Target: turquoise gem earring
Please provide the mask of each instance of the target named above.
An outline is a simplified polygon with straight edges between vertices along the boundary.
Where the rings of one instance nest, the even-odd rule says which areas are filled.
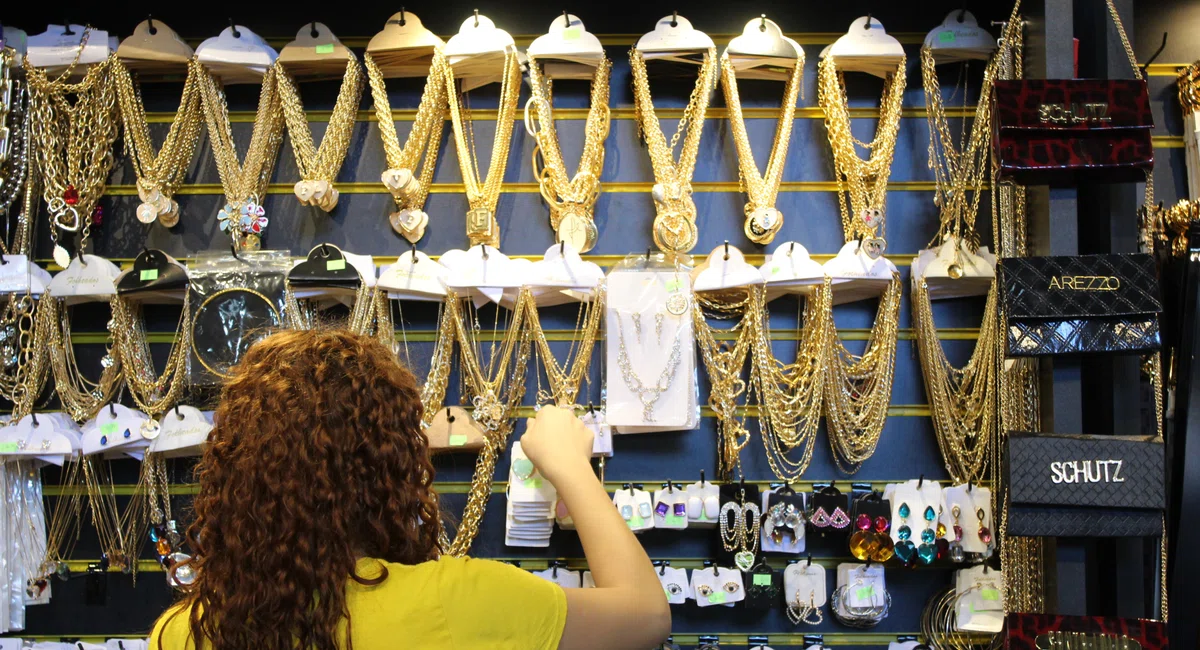
[[[937,514],[932,506],[927,506],[923,514],[927,526],[921,532],[921,543],[917,550],[917,555],[922,564],[928,565],[932,563],[936,557],[936,547],[934,544],[936,536],[931,524],[935,519]]]
[[[897,530],[897,536],[898,540],[895,544],[894,551],[895,555],[899,560],[906,565],[911,565],[917,549],[911,539],[911,529],[906,522],[911,512],[911,510],[906,502],[900,505],[898,512],[901,519],[901,525]]]

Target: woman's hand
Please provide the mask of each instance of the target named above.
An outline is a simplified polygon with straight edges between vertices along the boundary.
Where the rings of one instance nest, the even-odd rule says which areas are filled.
[[[537,413],[536,417],[521,439],[521,448],[543,476],[556,486],[559,480],[586,471],[586,475],[591,475],[590,462],[593,446],[593,432],[570,410],[554,406],[544,406]]]

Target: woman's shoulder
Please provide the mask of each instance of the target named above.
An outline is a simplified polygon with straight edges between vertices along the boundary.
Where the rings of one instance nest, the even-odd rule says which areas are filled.
[[[192,609],[192,604],[185,602],[181,602],[170,607],[158,618],[149,637],[149,650],[193,650],[196,644],[192,643],[190,622]]]

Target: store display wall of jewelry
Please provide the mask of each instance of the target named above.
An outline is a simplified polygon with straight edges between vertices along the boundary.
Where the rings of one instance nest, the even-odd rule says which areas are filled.
[[[933,429],[914,338],[908,260],[927,244],[940,225],[927,157],[929,134],[917,77],[919,32],[944,18],[930,9],[923,24],[911,17],[913,33],[901,32],[909,60],[909,78],[889,186],[887,254],[899,267],[903,287],[893,392],[879,447],[853,478],[876,486],[918,477],[949,483]],[[349,137],[351,145],[336,184],[342,196],[331,214],[297,205],[292,186],[300,177],[289,140],[285,140],[263,202],[272,222],[263,248],[287,250],[298,256],[324,241],[387,263],[409,247],[387,224],[393,201],[377,178],[387,166],[369,99],[365,97]],[[628,254],[650,247],[654,206],[648,196],[654,177],[634,120],[627,51],[636,35],[603,38],[612,69],[611,125],[596,211],[597,244],[584,258],[610,268]],[[825,129],[816,103],[819,51],[848,20],[823,17],[811,33],[798,38],[807,53],[803,86],[777,206],[787,217],[776,241],[801,240],[819,262],[830,259],[843,242]],[[180,219],[174,228],[140,226],[132,217],[139,203],[134,168],[119,151],[104,199],[105,221],[91,233],[94,252],[126,265],[145,246],[162,249],[187,263],[196,252],[228,246],[214,218],[225,199],[208,147],[202,145],[175,193]],[[821,625],[797,630],[781,606],[755,616],[718,614],[689,605],[675,607],[676,642],[694,646],[700,634],[718,634],[722,643],[746,643],[747,635],[768,634],[773,647],[807,646],[800,632],[824,633],[828,644],[883,647],[900,635],[920,633],[922,608],[952,580],[948,564],[913,570],[894,568],[894,560],[886,573],[893,600],[889,617],[869,632],[853,631],[827,616]],[[88,565],[98,561],[100,542],[86,524],[69,565],[76,579],[54,583],[55,601],[29,610],[28,636],[136,636],[170,601],[148,544],[143,555],[144,574],[135,586],[127,576],[111,575],[106,600],[82,611],[64,604],[85,602]],[[700,255],[727,241],[743,250],[752,264],[761,264],[763,251],[745,238],[736,152],[719,90],[706,117],[694,180]],[[702,469],[714,477],[720,445],[713,411],[704,408],[699,430],[621,437],[603,470],[610,492],[632,482],[654,489],[666,480],[694,482]],[[536,259],[555,242],[530,164],[534,140],[517,124],[497,212],[502,252]],[[498,460],[490,499],[472,554],[515,561],[534,571],[557,559],[583,570],[582,551],[572,533],[556,531],[546,549],[520,549],[503,545],[505,482],[510,466],[507,450]],[[425,210],[431,222],[418,248],[433,255],[466,245],[464,215],[468,207],[451,132],[447,127]],[[975,348],[983,297],[933,304],[938,336],[953,364],[963,364]],[[715,529],[649,532],[641,537],[652,558],[695,571],[720,548]],[[770,151],[781,85],[741,81],[740,92],[748,137],[756,155]],[[587,82],[558,82],[554,94],[563,157],[570,165],[579,158],[589,96]],[[397,337],[423,377],[433,346],[437,306],[407,303],[395,315]],[[103,356],[108,307],[100,304],[72,307],[72,336],[81,368],[98,368]],[[1182,153],[1170,135],[1179,131],[1170,111],[1158,125],[1158,194],[1169,200],[1182,185]],[[450,511],[462,512],[474,464],[460,456],[438,457],[438,486]],[[852,79],[847,89],[856,138],[870,139],[878,112],[879,83]],[[770,303],[772,350],[784,360],[796,353],[798,301],[789,297]],[[861,352],[875,316],[875,301],[836,306],[833,319],[851,351]],[[471,91],[474,126],[484,167],[494,131],[498,86]],[[179,85],[143,89],[152,139],[160,143],[179,98]],[[552,352],[564,359],[576,334],[574,307],[542,309],[541,318]],[[228,96],[233,137],[242,152],[249,139],[258,87],[232,87]],[[424,79],[387,81],[399,137],[407,137]],[[154,306],[145,313],[147,338],[160,365],[178,320],[179,308]],[[811,462],[796,488],[811,493],[813,483],[848,480],[838,472],[822,426]],[[652,81],[657,113],[668,131],[681,114],[691,82]],[[301,86],[316,140],[322,136],[339,87],[334,83]],[[752,440],[741,453],[741,470],[750,483],[763,489],[775,481],[755,426]],[[808,552],[832,573],[839,562],[852,561],[844,540],[810,535]],[[176,511],[185,512],[193,485],[186,459],[167,462]],[[118,460],[112,468],[119,508],[138,480],[138,463]],[[601,402],[602,354],[598,345],[579,403]],[[956,135],[975,106],[959,108],[946,92],[950,128]],[[52,269],[50,242],[43,217],[34,256]],[[990,196],[983,195],[978,229],[990,243]],[[529,375],[520,417],[528,415],[541,384]],[[54,469],[44,473],[51,508],[63,493]],[[446,404],[458,404],[460,380],[457,369],[449,377]],[[973,66],[968,98],[977,97],[981,66]],[[698,373],[701,405],[711,392],[707,373]],[[479,314],[486,341],[494,313],[486,307]],[[295,25],[263,33],[285,35],[277,47],[291,38]],[[1008,8],[997,6],[979,14],[1001,19]],[[364,39],[341,39],[361,54]],[[433,24],[437,10],[425,9],[426,24]],[[1171,80],[1151,76],[1152,89]],[[519,103],[523,106],[529,91],[523,84]],[[457,25],[456,15],[436,24]],[[773,16],[786,26],[799,21]]]

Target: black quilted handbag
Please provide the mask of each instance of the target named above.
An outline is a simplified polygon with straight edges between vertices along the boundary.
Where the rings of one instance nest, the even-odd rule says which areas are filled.
[[[1012,357],[1104,352],[1130,353],[1152,351],[1160,348],[1159,314],[1162,310],[1156,266],[1151,256],[1146,254],[1104,254],[1077,256],[1006,258],[999,261],[998,268],[1002,285],[1001,300],[1007,324],[1007,356]]]
[[[1162,515],[1165,505],[1164,445],[1161,436],[1098,436],[1011,432],[1008,437],[1005,470],[1008,493],[1007,531],[1008,535],[1038,537],[1048,536],[1087,537],[1158,536],[1162,531]]]

